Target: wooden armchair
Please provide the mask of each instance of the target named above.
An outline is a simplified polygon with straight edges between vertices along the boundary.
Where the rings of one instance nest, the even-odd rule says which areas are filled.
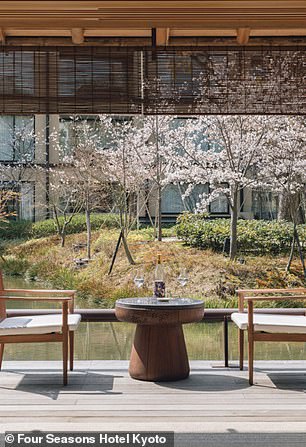
[[[63,368],[63,384],[67,386],[68,380],[68,351],[69,349],[70,370],[73,370],[74,346],[74,333],[81,319],[81,315],[74,313],[74,290],[38,290],[16,289],[5,289],[3,285],[3,278],[0,270],[0,371],[1,369],[5,344],[10,343],[54,342],[62,342]],[[7,317],[6,308],[6,301],[28,301],[51,302],[62,303],[62,312],[57,314],[39,315],[20,317]]]
[[[292,288],[290,289],[263,289],[237,290],[238,294],[239,312],[232,314],[231,318],[238,327],[239,361],[240,369],[243,370],[244,348],[244,331],[248,331],[248,358],[249,380],[251,386],[253,383],[254,344],[259,341],[265,341],[288,342],[292,341],[299,342],[306,342],[306,315],[296,315],[263,313],[254,313],[254,301],[293,300],[297,300],[306,299],[306,288]],[[247,314],[245,311],[245,303],[247,303]]]

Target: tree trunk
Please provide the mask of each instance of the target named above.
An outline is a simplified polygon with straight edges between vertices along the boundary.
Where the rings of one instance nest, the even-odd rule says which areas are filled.
[[[140,227],[140,192],[138,189],[137,193],[136,202],[136,225],[138,231]]]
[[[237,232],[238,210],[238,191],[236,188],[233,193],[231,211],[230,233],[230,260],[234,260],[237,254]]]
[[[126,255],[128,260],[131,265],[135,265],[135,261],[134,261],[130,251],[128,245],[124,232],[122,234],[122,241]]]
[[[295,240],[295,225],[296,227],[295,223],[294,226],[292,240],[290,253],[288,261],[286,268],[286,272],[290,272],[290,269],[294,254]]]
[[[278,221],[282,220],[291,221],[290,208],[290,202],[288,198],[288,195],[284,192],[282,192],[279,197],[278,215],[277,217]]]
[[[158,229],[158,241],[162,241],[162,213],[161,209],[162,201],[162,189],[160,185],[158,185],[158,189],[157,208]]]
[[[66,234],[66,227],[68,224],[67,220],[66,222],[66,217],[64,214],[64,218],[65,222],[64,222],[62,227],[60,231],[61,243],[61,247],[64,247],[65,246]],[[60,225],[59,222],[58,220],[58,225]]]
[[[91,259],[91,228],[90,215],[90,211],[88,207],[86,207],[85,212],[86,219],[87,237],[87,258],[90,259]]]
[[[297,225],[298,224],[294,223],[293,232],[293,236],[290,254],[286,269],[287,272],[290,272],[290,270],[293,258],[294,252],[295,243],[296,243],[298,250],[299,255],[303,270],[304,277],[306,280],[306,269],[305,260],[303,252],[303,249],[300,242],[299,235],[297,229]]]
[[[65,232],[61,231],[63,232],[60,232],[61,244],[62,249],[65,245],[65,240],[66,236]]]
[[[298,249],[299,254],[303,270],[304,276],[305,280],[306,278],[306,268],[304,256],[302,247],[300,241],[299,236],[296,225],[295,228],[295,238]]]
[[[295,194],[291,194],[284,192],[280,195],[279,199],[278,220],[284,220],[294,222],[297,224],[305,223],[305,219],[303,207],[303,193],[299,192]]]

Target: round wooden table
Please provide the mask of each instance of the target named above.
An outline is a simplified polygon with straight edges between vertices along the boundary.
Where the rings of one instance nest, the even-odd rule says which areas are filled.
[[[117,300],[116,305],[116,315],[118,320],[137,324],[130,360],[129,372],[132,377],[139,380],[152,381],[173,381],[188,378],[190,370],[184,336],[182,328],[182,324],[190,323],[202,320],[204,313],[204,305],[203,301],[186,298],[169,299],[169,301],[160,301],[155,298],[130,298]]]

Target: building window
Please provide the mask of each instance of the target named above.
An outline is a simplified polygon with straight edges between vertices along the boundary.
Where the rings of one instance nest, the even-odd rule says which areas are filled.
[[[208,193],[208,186],[199,184],[194,186],[192,190],[189,195],[184,196],[187,189],[187,185],[175,185],[171,184],[166,186],[162,194],[162,214],[179,214],[185,211],[194,212],[197,210],[200,200],[201,194]]]
[[[30,163],[34,161],[35,150],[34,127],[34,117],[30,116],[0,116],[0,161],[3,162]]]
[[[210,213],[215,214],[229,214],[229,205],[227,197],[224,195],[220,195],[220,196],[211,202],[209,207]]]
[[[34,221],[34,184],[29,182],[23,182],[20,186],[20,202],[19,211],[18,215],[19,219],[25,220]]]
[[[103,126],[103,122],[99,119],[98,115],[81,115],[74,118],[63,116],[60,119],[59,135],[60,149],[59,158],[62,163],[66,157],[71,157],[78,146],[85,139],[93,139],[97,148],[101,150],[106,147],[114,147],[114,143],[109,138],[107,129]],[[110,119],[113,125],[120,124],[124,124],[130,122],[133,118],[130,116],[114,116]]]
[[[10,218],[16,220],[16,219],[34,221],[35,214],[34,211],[34,183],[30,182],[24,182],[17,184],[14,182],[5,182],[0,185],[0,190],[7,190],[12,191],[17,194],[10,200],[6,203],[6,211],[10,216]]]
[[[186,210],[178,187],[177,185],[167,185],[163,191],[162,193],[162,197],[161,212],[164,214],[179,214]]]
[[[261,219],[272,220],[277,218],[278,210],[278,196],[272,192],[262,191],[252,191],[252,210],[254,214],[254,219]]]
[[[207,184],[199,184],[194,186],[190,194],[184,196],[188,185],[174,185],[172,184],[165,187],[162,194],[162,214],[179,214],[185,211],[194,212],[198,209],[201,201],[201,196],[208,193],[209,189]],[[219,197],[211,202],[209,206],[209,212],[212,214],[229,214],[229,206],[228,201],[225,195],[220,195]]]

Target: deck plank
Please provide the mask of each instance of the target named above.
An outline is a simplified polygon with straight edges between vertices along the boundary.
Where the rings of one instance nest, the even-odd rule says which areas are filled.
[[[213,445],[243,445],[242,434],[250,437],[256,446],[305,446],[306,422],[306,362],[297,361],[283,362],[256,362],[255,386],[249,387],[247,377],[247,370],[240,371],[236,368],[220,368],[214,362],[198,361],[191,362],[191,374],[189,379],[183,381],[167,383],[153,383],[136,381],[130,378],[127,371],[128,365],[127,361],[78,361],[67,387],[62,387],[61,366],[60,362],[4,362],[3,369],[0,374],[0,430],[90,430],[172,430],[176,432],[176,447],[186,446],[186,433],[192,433],[193,445],[188,441],[189,446],[202,446],[200,437],[196,433],[210,433],[209,442]],[[283,436],[269,438],[271,433],[283,433]],[[248,441],[248,447],[253,445]]]

